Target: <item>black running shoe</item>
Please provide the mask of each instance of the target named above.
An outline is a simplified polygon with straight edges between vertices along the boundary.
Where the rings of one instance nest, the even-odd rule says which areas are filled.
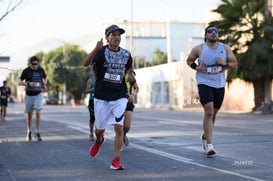
[[[37,139],[37,141],[42,141],[40,133],[36,133],[35,136]]]

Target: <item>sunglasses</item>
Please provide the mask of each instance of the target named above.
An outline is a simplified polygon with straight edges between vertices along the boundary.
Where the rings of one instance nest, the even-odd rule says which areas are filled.
[[[32,65],[38,65],[38,63],[32,63]]]
[[[206,33],[213,33],[213,32],[217,34],[218,34],[218,30],[216,29],[210,29],[206,31],[208,32]]]

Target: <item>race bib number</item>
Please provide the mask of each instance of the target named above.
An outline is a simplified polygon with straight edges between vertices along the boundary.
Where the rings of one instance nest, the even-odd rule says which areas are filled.
[[[119,81],[121,81],[121,76],[120,75],[112,74],[106,72],[104,78],[105,79],[109,81],[121,82]]]
[[[39,81],[38,83],[37,81],[35,84],[35,87],[39,87],[40,85]]]
[[[211,66],[207,66],[206,69],[207,73],[210,74],[216,74],[223,71],[223,67],[219,65],[213,65]]]

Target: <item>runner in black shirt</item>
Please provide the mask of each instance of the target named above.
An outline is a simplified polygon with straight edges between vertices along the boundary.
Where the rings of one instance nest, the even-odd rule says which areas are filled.
[[[3,81],[3,85],[4,86],[0,87],[0,94],[1,110],[1,119],[5,120],[7,108],[8,106],[8,98],[9,98],[11,94],[11,90],[10,89],[7,85],[7,81]]]
[[[90,155],[94,157],[94,156],[98,155],[100,148],[104,141],[104,132],[108,123],[114,125],[115,135],[114,143],[115,143],[114,154],[115,158],[112,160],[111,169],[120,170],[124,169],[123,165],[120,162],[120,153],[123,141],[123,130],[124,114],[128,99],[128,93],[125,81],[125,74],[128,73],[130,77],[134,78],[132,62],[132,58],[130,52],[120,47],[121,34],[126,33],[124,29],[120,28],[116,25],[112,25],[105,29],[105,34],[108,44],[103,47],[102,39],[98,41],[96,46],[90,54],[88,55],[84,61],[85,66],[92,64],[96,75],[96,81],[94,97],[94,102],[96,122],[95,121],[96,131],[96,140],[90,148]]]
[[[30,61],[30,66],[24,69],[20,77],[19,84],[19,85],[23,85],[26,86],[26,93],[25,102],[26,106],[25,109],[25,113],[27,113],[27,134],[26,139],[27,141],[31,141],[32,137],[31,132],[31,127],[33,111],[35,110],[36,114],[36,130],[35,137],[36,137],[38,141],[42,141],[41,136],[39,130],[41,117],[40,119],[40,111],[42,110],[43,102],[43,98],[42,91],[44,87],[45,89],[46,83],[46,74],[43,68],[39,67],[39,59],[35,56],[34,56],[30,58],[29,63]]]

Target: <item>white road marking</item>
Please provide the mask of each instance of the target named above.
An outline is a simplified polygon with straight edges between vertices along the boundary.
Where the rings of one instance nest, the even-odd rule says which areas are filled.
[[[189,164],[204,168],[205,168],[232,175],[247,179],[255,181],[265,181],[265,180],[238,173],[231,171],[210,166],[205,165],[194,161],[195,160],[190,159],[173,154],[165,152],[150,148],[139,145],[138,144],[130,143],[130,147],[131,146],[137,149],[148,152],[154,154],[164,157],[174,160]],[[49,119],[44,119],[47,121],[52,121],[59,122],[63,123],[67,125],[71,128],[82,132],[85,133],[89,133],[87,127],[83,125],[81,125],[77,123],[73,123],[56,119],[57,120]],[[108,129],[107,132],[111,134],[114,134],[114,131],[110,129]],[[113,137],[109,138],[113,141]]]
[[[130,144],[131,146],[138,149],[151,153],[164,157],[178,161],[185,163],[191,164],[197,166],[209,169],[214,170],[231,175],[237,176],[243,178],[256,181],[265,181],[265,180],[253,177],[246,175],[245,175],[238,173],[226,170],[215,167],[209,166],[195,162],[194,160],[179,156],[165,152],[150,148],[135,144],[131,143]]]

